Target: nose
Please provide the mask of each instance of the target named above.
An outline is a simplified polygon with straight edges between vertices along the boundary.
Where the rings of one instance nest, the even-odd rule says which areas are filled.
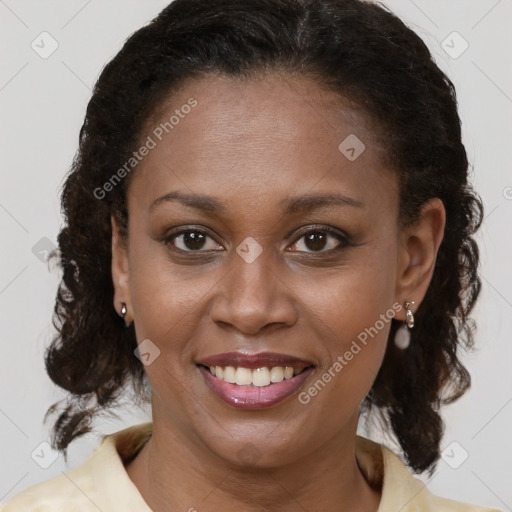
[[[213,321],[224,328],[230,328],[247,335],[257,334],[263,330],[274,329],[279,327],[290,327],[297,322],[297,313],[294,305],[297,301],[295,293],[288,282],[279,265],[273,264],[264,252],[253,261],[245,260],[237,254],[233,254],[232,265],[225,277],[218,283],[210,314]],[[267,255],[272,251],[267,250]]]

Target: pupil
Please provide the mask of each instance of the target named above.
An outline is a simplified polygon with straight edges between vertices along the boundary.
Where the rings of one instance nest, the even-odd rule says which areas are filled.
[[[201,248],[204,244],[204,235],[200,233],[194,232],[189,232],[184,234],[184,242],[186,246],[190,249],[196,250]]]
[[[324,248],[326,241],[325,235],[319,232],[315,232],[308,235],[305,242],[307,247],[312,250],[320,250]]]

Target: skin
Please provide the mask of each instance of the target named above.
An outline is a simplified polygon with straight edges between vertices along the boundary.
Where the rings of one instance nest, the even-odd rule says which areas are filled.
[[[153,436],[126,470],[154,512],[191,509],[216,511],[237,510],[326,510],[377,511],[380,493],[371,488],[356,465],[355,442],[360,405],[373,383],[383,359],[390,328],[390,322],[307,404],[300,403],[296,394],[269,409],[244,411],[224,403],[207,387],[195,363],[202,358],[227,351],[278,352],[311,360],[316,367],[299,391],[308,389],[349,347],[358,334],[374,324],[395,303],[415,302],[414,311],[422,301],[430,282],[445,223],[445,211],[439,198],[426,202],[417,223],[401,230],[398,220],[398,187],[395,172],[383,165],[382,150],[370,119],[347,101],[307,79],[277,73],[242,81],[220,76],[207,76],[188,82],[169,98],[141,136],[144,141],[154,128],[193,97],[199,104],[139,163],[128,188],[128,241],[123,241],[113,220],[112,265],[116,309],[127,303],[127,321],[134,321],[138,342],[149,338],[162,352],[146,369],[153,391]],[[291,195],[338,193],[360,202],[365,206],[331,205],[311,211],[282,215],[282,203]],[[155,199],[174,191],[215,196],[226,212],[209,213],[172,201],[161,201],[151,209]],[[209,233],[199,253],[180,236],[162,242],[173,226],[204,229]],[[306,229],[320,231],[328,225],[349,235],[348,245],[328,233],[325,245],[307,243]],[[337,147],[349,134],[355,134],[367,147],[355,161],[349,161]],[[249,264],[235,250],[250,235],[261,247],[262,253]],[[249,444],[257,455],[252,462],[244,461],[237,453]],[[404,309],[394,316],[403,321]]]

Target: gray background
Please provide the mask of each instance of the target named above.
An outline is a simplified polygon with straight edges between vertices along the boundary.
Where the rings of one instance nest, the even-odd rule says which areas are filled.
[[[103,65],[117,53],[126,37],[159,12],[168,2],[161,0],[94,0],[38,1],[0,0],[0,37],[3,55],[0,70],[0,142],[1,150],[0,229],[2,240],[0,275],[1,352],[0,437],[0,503],[31,484],[45,480],[81,463],[99,443],[99,436],[148,419],[148,411],[121,410],[119,419],[102,418],[97,421],[97,432],[71,445],[67,464],[46,446],[50,426],[41,423],[47,407],[65,395],[46,377],[42,354],[52,335],[51,316],[59,274],[44,262],[45,251],[52,248],[61,224],[58,193],[77,147],[78,135],[92,87]],[[441,68],[447,72],[457,87],[466,147],[474,169],[474,182],[486,205],[486,217],[479,236],[482,255],[483,292],[476,312],[478,351],[464,358],[473,378],[473,387],[460,401],[444,410],[447,427],[442,446],[446,450],[433,478],[421,477],[433,493],[511,511],[512,421],[511,323],[512,311],[510,222],[512,210],[512,177],[510,173],[510,149],[512,141],[511,0],[468,1],[389,0],[385,3],[425,39]],[[48,57],[53,44],[59,47]]]

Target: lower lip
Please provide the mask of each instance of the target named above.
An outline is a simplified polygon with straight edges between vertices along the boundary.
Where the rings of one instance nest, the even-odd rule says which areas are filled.
[[[285,379],[279,383],[273,383],[267,386],[261,387],[257,387],[241,386],[229,383],[212,375],[208,369],[202,366],[198,366],[201,372],[211,390],[221,399],[233,407],[245,409],[260,409],[270,407],[284,400],[295,393],[312,372],[314,368],[307,368],[298,375],[290,379]]]

